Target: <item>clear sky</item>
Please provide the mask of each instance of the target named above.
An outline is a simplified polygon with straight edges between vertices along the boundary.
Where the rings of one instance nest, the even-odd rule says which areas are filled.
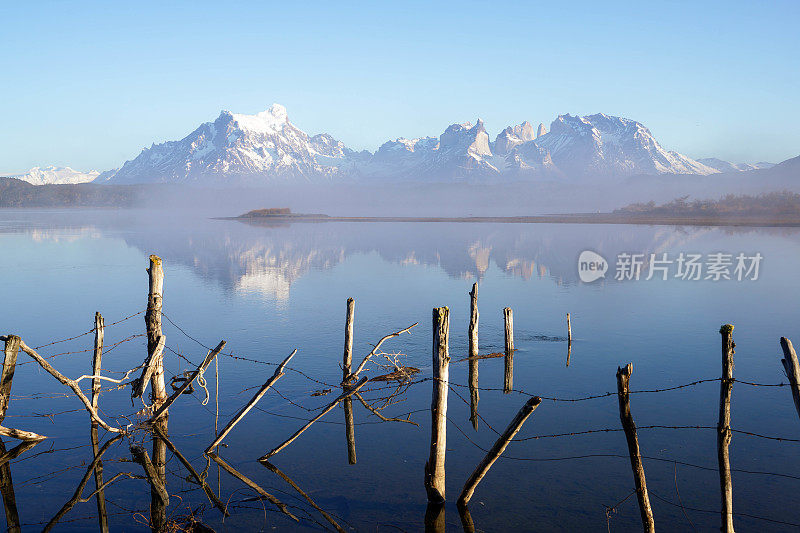
[[[37,165],[69,165],[81,170],[106,170],[136,156],[145,145],[183,137],[201,123],[215,119],[221,109],[244,113],[257,113],[276,101],[288,107],[290,120],[309,134],[327,132],[354,148],[374,150],[388,138],[438,135],[451,123],[483,118],[492,138],[505,126],[527,120],[548,125],[558,115],[604,113],[641,120],[665,147],[697,158],[714,156],[737,162],[780,161],[800,154],[800,5],[799,1],[519,2],[255,2],[76,2],[0,2],[0,172],[19,172]]]

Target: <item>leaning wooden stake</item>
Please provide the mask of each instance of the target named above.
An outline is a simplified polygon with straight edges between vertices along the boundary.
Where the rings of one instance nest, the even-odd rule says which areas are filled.
[[[446,421],[449,380],[449,307],[433,308],[432,319],[433,333],[432,356],[433,385],[432,389],[431,416],[432,420],[430,454],[425,466],[424,482],[429,503],[440,504],[445,501],[445,467],[446,445]]]
[[[504,394],[510,393],[513,388],[513,361],[514,351],[513,318],[513,312],[511,308],[506,307],[503,311],[504,315],[505,335],[505,355],[504,378]]]
[[[172,395],[163,402],[150,419],[151,423],[166,415],[169,407],[181,395],[208,366],[219,353],[226,343],[223,339],[214,349],[209,352],[203,361],[196,370],[191,373],[178,389],[174,391]]]
[[[784,368],[787,376],[790,382],[793,400],[799,416],[800,414],[800,366],[797,355],[790,340],[781,336],[780,342],[784,355],[782,362]]]
[[[312,425],[333,409],[341,400],[351,396],[357,392],[367,383],[368,379],[367,377],[363,377],[352,387],[349,388],[332,402],[315,417],[301,428],[295,432],[292,436],[277,447],[260,458],[259,461],[266,461],[271,457],[279,452],[294,441],[295,439]]]
[[[733,533],[732,486],[732,480],[730,468],[729,446],[732,438],[732,432],[730,427],[731,417],[730,411],[733,380],[733,359],[735,344],[732,339],[733,325],[727,324],[720,327],[720,331],[722,343],[722,376],[720,387],[720,403],[717,442],[721,496],[721,530],[725,533]]]
[[[4,349],[4,358],[2,372],[0,379],[0,423],[4,420],[10,401],[10,396],[18,353],[20,346],[21,340],[18,336],[10,335],[6,337]]]
[[[353,338],[354,316],[354,298],[348,298],[347,305],[345,328],[345,335],[343,357],[343,376],[342,387],[344,393],[349,384],[352,364]],[[348,460],[349,464],[357,464],[355,441],[355,435],[353,410],[351,397],[346,397],[343,402],[345,421],[345,430],[348,454]]]
[[[228,434],[260,400],[264,395],[273,385],[279,379],[286,374],[283,371],[288,363],[297,352],[296,348],[289,356],[285,358],[275,371],[273,375],[259,390],[244,407],[240,409],[223,429],[212,443],[206,448],[205,453],[207,454],[213,451],[222,441]]]
[[[647,533],[655,532],[654,519],[646,484],[645,474],[641,458],[636,428],[630,409],[629,394],[629,382],[633,366],[630,362],[626,367],[617,369],[618,395],[620,418],[626,437],[639,505],[643,529]]]
[[[479,314],[477,303],[477,294],[478,286],[475,282],[470,293],[470,320],[468,329],[469,349],[469,363],[468,361],[469,375],[470,405],[470,420],[474,429],[478,430],[478,421],[477,406],[479,401],[478,378],[478,361],[479,349],[478,336]]]
[[[494,463],[501,455],[515,435],[520,431],[521,427],[538,406],[541,402],[541,398],[534,396],[527,401],[518,412],[468,479],[463,488],[458,500],[459,506],[466,506],[474,493],[475,489]]]

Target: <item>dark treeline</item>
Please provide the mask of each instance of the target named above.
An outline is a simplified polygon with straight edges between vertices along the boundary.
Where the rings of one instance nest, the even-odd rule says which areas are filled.
[[[0,207],[132,207],[141,203],[145,193],[145,187],[134,185],[102,185],[89,183],[81,184],[61,184],[33,185],[25,181],[14,178],[0,178]]]
[[[766,193],[759,195],[727,195],[718,200],[689,200],[688,196],[681,197],[664,204],[657,205],[652,201],[645,203],[635,203],[619,209],[614,210],[614,214],[641,215],[653,215],[699,217],[728,216],[758,216],[763,215],[800,217],[800,194],[783,191]]]

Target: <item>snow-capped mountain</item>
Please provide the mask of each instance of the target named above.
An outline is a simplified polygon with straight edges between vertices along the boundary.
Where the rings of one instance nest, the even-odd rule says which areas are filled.
[[[7,177],[16,178],[28,182],[34,185],[57,184],[74,184],[90,182],[96,179],[100,173],[96,171],[83,172],[75,170],[69,167],[64,167],[49,166],[45,167],[34,167],[24,174],[12,175]]]
[[[535,129],[529,121],[505,128],[492,142],[482,121],[452,124],[440,136],[412,139],[400,138],[384,143],[375,153],[353,151],[328,134],[309,135],[290,122],[285,107],[275,104],[266,111],[254,115],[234,114],[224,110],[215,121],[203,124],[182,140],[155,144],[117,170],[105,172],[97,181],[116,183],[162,182],[203,183],[243,183],[258,184],[282,181],[337,181],[347,179],[440,181],[463,180],[493,180],[578,179],[589,176],[626,176],[640,174],[711,174],[721,172],[720,166],[710,160],[708,165],[662,147],[645,126],[633,120],[601,114],[586,116],[561,115],[551,124],[549,133],[542,123]]]
[[[559,116],[551,125],[550,132],[536,139],[536,144],[549,151],[554,164],[569,176],[654,174],[696,174],[705,175],[717,173],[717,170],[676,152],[664,150],[644,125],[633,120],[601,114],[580,117],[567,114]]]
[[[357,174],[356,164],[368,156],[351,150],[327,134],[310,136],[290,123],[284,106],[275,104],[265,111],[255,115],[235,114],[224,110],[214,122],[205,123],[181,140],[156,144],[146,149],[136,158],[127,162],[106,180],[111,183],[160,182],[220,182],[257,182],[265,180],[303,180],[310,181]]]
[[[741,172],[760,169],[765,169],[773,167],[774,163],[760,162],[752,164],[746,163],[740,163],[736,164],[716,158],[703,158],[696,161],[722,172]]]

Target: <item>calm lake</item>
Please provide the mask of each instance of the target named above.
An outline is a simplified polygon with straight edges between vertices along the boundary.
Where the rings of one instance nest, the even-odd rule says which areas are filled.
[[[228,341],[221,356],[204,374],[207,392],[197,385],[170,408],[169,438],[230,510],[225,519],[175,456],[167,452],[168,521],[184,523],[190,514],[217,531],[330,530],[328,521],[285,480],[260,464],[257,459],[286,439],[340,394],[346,298],[355,298],[354,361],[357,365],[381,337],[419,322],[411,332],[386,341],[382,347],[405,365],[421,369],[413,384],[403,386],[380,413],[419,423],[384,422],[354,400],[356,464],[349,464],[343,410],[340,404],[271,461],[347,531],[421,531],[427,506],[422,474],[430,446],[431,376],[431,309],[450,306],[451,389],[448,406],[446,531],[463,530],[455,501],[467,478],[530,394],[565,399],[615,393],[578,403],[545,399],[479,485],[469,507],[476,531],[638,531],[641,525],[625,438],[618,415],[616,367],[633,362],[632,390],[664,389],[721,376],[720,324],[735,324],[735,378],[761,384],[785,383],[779,337],[800,340],[800,229],[543,224],[405,223],[303,223],[261,226],[191,214],[92,210],[0,210],[1,334],[16,334],[71,379],[91,372],[93,333],[48,346],[91,330],[96,310],[106,318],[104,372],[117,379],[146,358],[145,321],[148,255],[157,253],[164,261],[165,364],[168,378],[193,369],[220,340]],[[630,395],[656,524],[660,530],[718,530],[720,501],[715,429],[719,408],[719,380],[668,391]],[[49,438],[5,464],[1,473],[7,518],[12,499],[23,530],[41,530],[73,496],[93,459],[89,417],[73,394],[20,352],[5,426],[39,433]],[[800,527],[800,442],[734,433],[731,446],[735,523],[738,530],[790,531]],[[139,444],[152,453],[149,433],[136,430],[109,447],[102,458],[104,479],[127,473],[104,488],[106,508],[111,531],[149,531],[150,488],[141,465],[132,461],[130,447]],[[800,422],[788,387],[756,386],[738,382],[733,385],[732,428],[761,435],[800,440]],[[470,288],[478,282],[480,354],[503,351],[503,307],[513,308],[515,332],[513,393],[503,394],[504,358],[480,359],[477,431],[471,423],[467,347]],[[275,371],[275,365],[297,348],[291,369],[227,437],[218,453],[226,462],[288,506],[298,524],[202,454],[215,435]],[[122,427],[144,420],[141,400],[131,403],[130,387],[102,393],[99,406],[108,422]],[[93,474],[74,507],[55,525],[55,530],[98,530],[98,511]],[[680,254],[701,254],[704,270],[699,281],[679,277],[677,261],[647,280],[651,255],[676,261]],[[605,277],[589,284],[579,281],[578,256],[591,249],[610,263]],[[640,279],[614,280],[618,254],[646,254]],[[362,397],[381,406],[399,383],[369,382]],[[711,256],[730,253],[729,279],[705,279]],[[736,280],[736,255],[762,256],[758,271]],[[365,375],[387,374],[386,359],[375,359]],[[571,313],[573,340],[567,366],[566,313]],[[100,431],[101,446],[114,436]],[[19,442],[2,438],[8,451]],[[564,435],[609,428],[615,431]]]

